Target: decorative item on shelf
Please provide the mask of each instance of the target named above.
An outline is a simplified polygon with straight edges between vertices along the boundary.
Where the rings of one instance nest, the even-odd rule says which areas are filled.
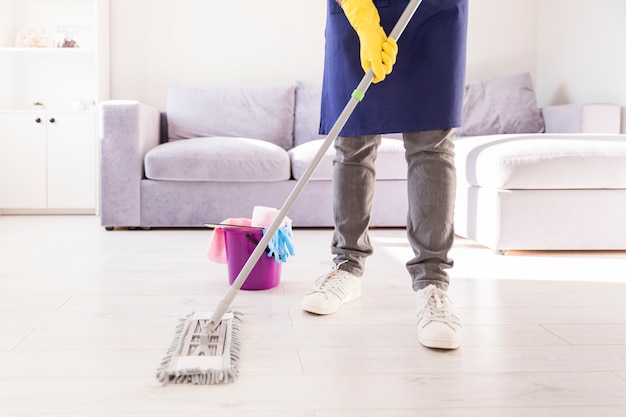
[[[57,34],[56,47],[61,48],[76,48],[93,49],[94,31],[94,26],[68,25],[62,25],[57,27]]]
[[[85,106],[83,102],[83,101],[76,99],[72,101],[71,106],[72,111],[81,111],[85,110]]]
[[[39,101],[37,101],[33,103],[33,105],[34,109],[40,111],[44,111],[45,109],[45,107],[43,103]]]
[[[62,43],[58,46],[61,48],[79,48],[79,46],[75,40],[72,40],[64,39]]]
[[[54,36],[48,35],[44,31],[34,30],[18,30],[15,41],[15,46],[19,48],[48,48],[54,46]]]

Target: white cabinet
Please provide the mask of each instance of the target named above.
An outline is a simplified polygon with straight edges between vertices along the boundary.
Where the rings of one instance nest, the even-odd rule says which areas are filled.
[[[108,48],[109,0],[0,0],[0,214],[15,211],[71,212],[76,211],[96,213],[97,203],[97,118],[94,110],[99,102],[108,99]]]
[[[47,207],[56,209],[77,208],[82,209],[95,208],[96,200],[96,142],[94,138],[96,134],[95,127],[95,115],[84,113],[79,114],[47,113],[45,118],[46,126],[47,162]]]
[[[0,114],[0,191],[0,209],[25,209],[86,210],[93,211],[96,203],[96,170],[95,113],[10,112]]]
[[[43,114],[28,114],[6,113],[0,115],[0,209],[25,208],[46,208],[46,159],[45,125],[42,121]]]

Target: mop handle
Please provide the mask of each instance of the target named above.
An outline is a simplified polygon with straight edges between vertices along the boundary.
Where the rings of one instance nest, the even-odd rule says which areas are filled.
[[[258,244],[225,295],[216,308],[207,327],[209,333],[216,329],[223,316],[229,309],[238,292],[268,245],[273,236],[280,227],[294,204],[307,184],[331,145],[338,136],[358,103],[362,100],[374,77],[373,71],[369,69],[362,79],[323,143],[302,176],[298,181],[271,224],[266,230],[263,237]],[[397,41],[419,6],[423,0],[411,0],[400,17],[389,36]]]

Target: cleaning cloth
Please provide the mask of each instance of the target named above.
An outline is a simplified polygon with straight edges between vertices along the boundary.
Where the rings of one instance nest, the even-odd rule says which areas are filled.
[[[227,258],[225,245],[224,228],[215,228],[208,245],[207,251],[207,255],[209,259],[215,262],[224,264],[227,263]],[[221,224],[229,225],[248,226],[252,225],[251,219],[241,218],[229,218],[222,221]]]

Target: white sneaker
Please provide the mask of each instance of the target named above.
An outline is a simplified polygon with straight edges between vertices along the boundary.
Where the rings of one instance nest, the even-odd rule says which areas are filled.
[[[451,303],[445,291],[438,288],[434,285],[429,286],[417,292],[418,316],[417,315],[418,334],[418,338],[421,344],[429,348],[450,349],[456,349],[460,346],[462,329],[458,316],[455,315],[451,307]]]
[[[329,314],[337,312],[342,304],[358,299],[361,293],[361,279],[348,272],[339,269],[337,264],[332,271],[322,276],[315,281],[315,286],[303,299],[301,305],[303,310],[317,314]]]

